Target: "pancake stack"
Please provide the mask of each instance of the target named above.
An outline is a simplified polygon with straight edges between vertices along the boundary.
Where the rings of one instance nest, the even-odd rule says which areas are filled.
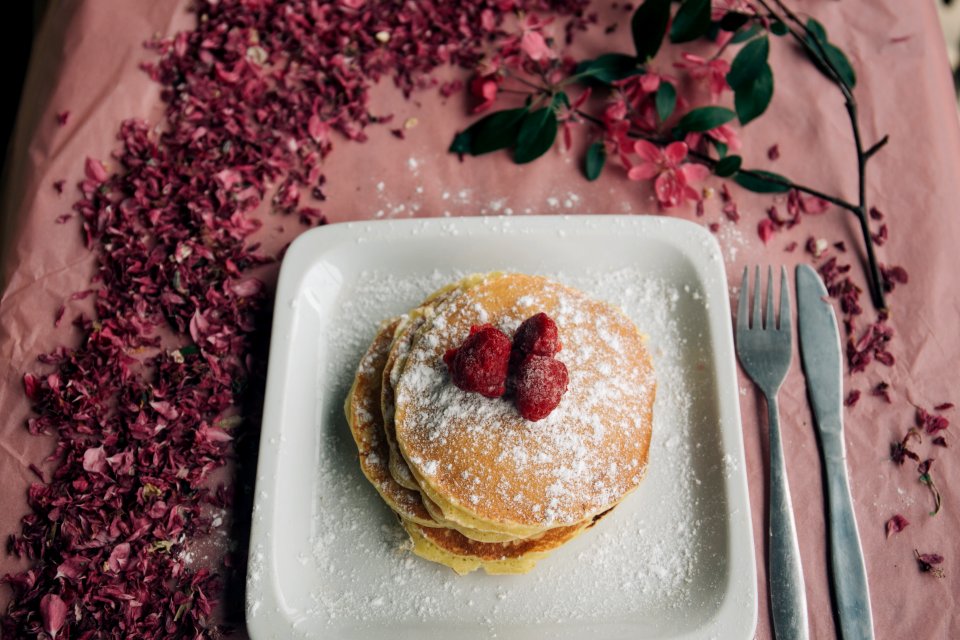
[[[494,273],[471,276],[439,290],[410,312],[385,322],[360,362],[346,405],[346,416],[359,450],[361,469],[399,519],[410,536],[416,554],[465,574],[481,567],[490,574],[527,573],[540,558],[593,525],[639,485],[646,471],[656,385],[651,362],[638,329],[620,310],[548,279],[531,275]],[[569,386],[557,407],[544,419],[534,422],[524,419],[509,398],[490,398],[454,387],[443,358],[447,350],[461,346],[473,327],[490,323],[511,337],[523,320],[543,311],[556,321],[563,349],[555,355],[568,368]]]

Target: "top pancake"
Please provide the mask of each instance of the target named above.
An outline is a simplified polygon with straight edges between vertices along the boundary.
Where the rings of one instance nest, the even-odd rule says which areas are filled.
[[[438,307],[416,334],[395,386],[395,438],[422,491],[441,506],[446,517],[472,527],[523,535],[555,527],[573,525],[609,508],[637,486],[644,475],[649,446],[655,386],[651,361],[643,345],[643,337],[629,319],[610,305],[587,298],[584,294],[544,278],[518,274],[493,274]],[[534,423],[521,418],[510,398],[490,399],[454,387],[442,358],[446,350],[460,346],[473,325],[492,323],[511,337],[523,319],[542,311],[553,317],[558,326],[563,349],[556,357],[566,363],[570,384],[558,407],[545,419]]]

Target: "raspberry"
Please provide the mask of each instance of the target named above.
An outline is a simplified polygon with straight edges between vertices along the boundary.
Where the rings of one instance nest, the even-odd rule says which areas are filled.
[[[514,382],[515,398],[517,409],[524,418],[531,421],[538,421],[549,415],[558,405],[568,386],[568,372],[564,363],[551,357],[536,355],[527,355],[519,366]]]
[[[525,320],[516,331],[514,338],[514,350],[518,353],[515,356],[518,361],[522,361],[524,356],[528,355],[553,356],[562,349],[559,338],[557,324],[546,314],[541,312]]]
[[[508,336],[490,324],[471,327],[470,334],[458,349],[449,349],[444,356],[444,360],[450,372],[454,385],[465,391],[476,392],[490,398],[496,398],[505,394],[511,349],[511,342]]]

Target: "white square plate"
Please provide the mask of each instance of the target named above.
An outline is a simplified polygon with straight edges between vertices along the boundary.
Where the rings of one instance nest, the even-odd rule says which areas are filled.
[[[252,638],[362,638],[398,640],[430,637],[535,639],[753,638],[757,614],[756,578],[727,288],[720,248],[711,234],[690,222],[651,216],[538,217],[437,219],[338,224],[306,232],[290,246],[282,266],[277,292],[257,477],[247,593],[247,626]],[[556,551],[525,576],[456,575],[450,570],[411,555],[397,521],[362,475],[342,407],[357,363],[381,321],[415,306],[429,291],[466,273],[509,270],[548,275],[622,307],[649,337],[659,384],[648,473],[640,488],[597,526]]]

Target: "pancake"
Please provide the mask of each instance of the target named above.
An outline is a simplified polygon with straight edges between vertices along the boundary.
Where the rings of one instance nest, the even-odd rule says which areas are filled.
[[[345,405],[345,411],[350,429],[358,448],[361,470],[389,506],[400,516],[423,526],[438,526],[424,506],[420,493],[401,486],[395,482],[388,468],[388,448],[383,433],[383,420],[380,407],[382,372],[387,359],[387,354],[399,319],[394,319],[383,326],[361,360]]]
[[[384,433],[388,448],[389,459],[388,464],[389,471],[396,482],[406,488],[419,491],[419,487],[406,462],[402,457],[394,436],[393,419],[395,411],[392,372],[398,369],[397,365],[404,361],[415,331],[423,322],[423,318],[414,318],[404,317],[396,328],[382,374],[381,393],[381,407],[384,420]]]
[[[469,276],[432,294],[419,306],[399,319],[393,334],[393,339],[383,372],[381,388],[381,405],[385,438],[389,449],[389,471],[396,482],[402,486],[420,492],[420,487],[399,450],[394,435],[393,421],[394,405],[393,384],[397,379],[417,330],[423,325],[427,318],[443,308],[444,304],[481,280],[476,276]],[[470,539],[482,542],[502,542],[518,539],[515,535],[474,529],[446,519],[438,505],[425,496],[421,495],[423,503],[431,517],[441,526],[454,529]]]
[[[430,528],[408,521],[401,521],[411,538],[414,553],[426,559],[448,566],[461,575],[483,568],[488,574],[522,574],[528,572],[550,551],[579,535],[588,525],[579,525],[554,529],[536,538],[502,543],[485,543],[472,540],[454,530],[442,528]]]
[[[486,544],[473,541],[451,530],[439,528],[426,528],[405,520],[400,520],[412,539],[414,553],[428,560],[448,566],[462,576],[481,567],[489,574],[523,574],[533,569],[537,561],[545,557],[549,552],[574,538],[593,526],[610,511],[609,510],[594,517],[588,522],[569,527],[555,528],[533,539],[497,544]]]
[[[395,330],[383,374],[381,397],[381,408],[384,419],[384,431],[389,449],[389,469],[396,482],[409,489],[420,490],[418,485],[401,454],[395,439],[393,422],[394,412],[394,387],[407,355],[411,343],[416,332],[436,309],[479,280],[476,276],[469,276],[459,281],[442,287],[431,294],[418,306],[402,316]]]
[[[527,537],[555,528],[576,526],[614,505],[638,486],[645,473],[650,440],[655,383],[651,361],[637,327],[619,310],[545,278],[518,274],[493,274],[483,278],[444,305],[418,329],[396,381],[394,425],[396,442],[423,494],[439,506],[445,519],[470,529]],[[490,322],[511,336],[524,319],[542,310],[557,322],[564,349],[555,356],[566,364],[571,382],[558,407],[546,419],[533,423],[522,418],[508,398],[488,399],[452,386],[442,356],[447,349],[460,346],[472,326]]]
[[[359,450],[361,469],[393,511],[403,518],[426,527],[451,527],[470,539],[482,542],[504,542],[515,538],[507,535],[474,531],[443,519],[441,510],[417,491],[408,489],[395,482],[392,473],[385,473],[383,464],[386,457],[386,450],[382,416],[379,412],[380,384],[387,378],[382,373],[387,361],[387,352],[401,322],[400,318],[387,322],[376,337],[361,361],[345,407],[348,422]]]

